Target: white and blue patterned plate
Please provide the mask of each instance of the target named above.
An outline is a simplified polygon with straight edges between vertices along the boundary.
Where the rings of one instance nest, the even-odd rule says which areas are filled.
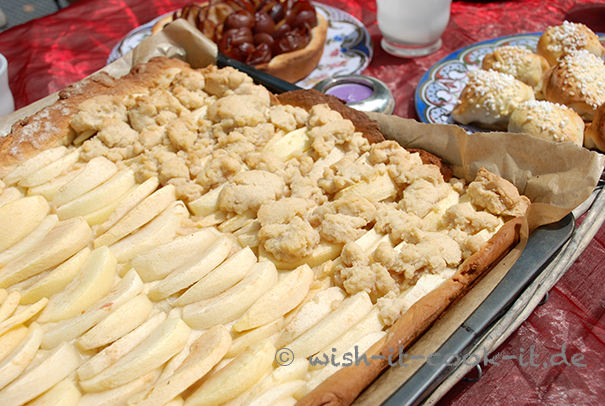
[[[498,47],[510,45],[523,46],[535,53],[538,41],[542,33],[525,34],[502,37],[477,43],[457,51],[444,58],[431,67],[422,77],[416,89],[415,96],[415,108],[420,121],[433,124],[457,124],[451,114],[468,79],[468,73],[473,70],[480,69],[484,57]],[[458,124],[468,132],[486,131],[474,126]],[[605,39],[604,34],[597,34],[602,43]]]
[[[436,124],[456,124],[451,114],[468,79],[468,73],[480,68],[484,57],[498,47],[509,45],[525,46],[534,53],[541,33],[534,33],[530,34],[516,35],[498,38],[478,43],[459,50],[442,59],[430,68],[422,77],[416,89],[415,96],[415,109],[421,122]],[[470,132],[480,131],[481,130],[469,125],[460,125]]]
[[[311,88],[317,83],[326,78],[339,75],[358,74],[369,65],[373,54],[373,46],[371,38],[366,28],[358,19],[343,11],[325,4],[313,3],[317,11],[325,17],[329,24],[324,51],[318,66],[310,75],[296,84],[304,88]],[[146,38],[150,36],[153,25],[165,16],[173,13],[168,13],[132,30],[113,48],[106,63],[111,63],[133,49]]]

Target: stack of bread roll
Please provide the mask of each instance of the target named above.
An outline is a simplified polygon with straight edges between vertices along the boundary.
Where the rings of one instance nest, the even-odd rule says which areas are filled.
[[[578,145],[605,151],[605,66],[603,59],[605,51],[596,34],[584,25],[565,21],[562,25],[549,27],[540,37],[535,54],[522,46],[506,46],[497,48],[483,59],[482,68],[469,73],[469,79],[452,114],[455,120],[462,124],[474,124],[482,128],[528,134],[555,142],[573,142]]]

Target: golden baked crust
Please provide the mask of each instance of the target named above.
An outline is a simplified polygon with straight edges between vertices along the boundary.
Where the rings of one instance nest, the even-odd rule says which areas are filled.
[[[552,141],[561,142],[572,142],[581,147],[584,143],[584,130],[585,126],[584,122],[580,116],[572,110],[566,106],[545,101],[529,101],[521,104],[511,115],[508,127],[508,131],[514,133],[526,133],[541,138]]]
[[[363,303],[355,317],[371,311],[374,334],[396,323],[386,340],[373,346],[377,351],[396,340],[413,341],[452,305],[510,245],[511,216],[521,216],[530,202],[509,182],[483,169],[468,186],[461,180],[443,180],[445,167],[435,156],[408,151],[394,141],[369,142],[356,127],[377,130],[376,124],[346,106],[337,99],[298,92],[275,98],[242,73],[230,68],[190,69],[186,64],[159,58],[132,69],[125,92],[119,80],[108,81],[103,94],[91,95],[79,104],[67,125],[83,145],[59,149],[63,155],[44,167],[34,158],[2,178],[1,185],[32,196],[42,215],[52,211],[43,221],[58,225],[84,248],[93,243],[95,259],[103,255],[109,265],[103,267],[104,283],[93,289],[104,309],[120,306],[97,291],[109,291],[119,276],[139,281],[137,296],[181,329],[170,357],[157,360],[157,375],[168,358],[177,355],[163,370],[164,383],[188,367],[186,342],[198,337],[191,330],[221,329],[225,343],[204,369],[183,387],[188,387],[207,373],[228,384],[231,380],[218,377],[235,366],[218,370],[231,357],[261,357],[264,369],[247,373],[246,385],[219,395],[223,404],[238,395],[255,397],[243,391],[273,369],[275,336],[312,299],[329,288],[348,300],[340,309],[348,309],[349,303]],[[60,264],[79,249],[52,231],[45,247],[63,243],[60,253],[40,262],[25,255],[0,268],[0,286],[22,290],[46,278],[45,270]],[[226,275],[216,279],[215,293],[199,296],[198,288],[207,288],[209,270],[244,253],[252,273],[264,282],[253,283],[245,273],[223,286]],[[75,378],[83,391],[102,393],[140,377],[122,374],[119,382],[108,378],[120,362],[99,371],[88,365]],[[45,325],[43,348],[65,347],[78,356],[70,340],[93,356],[110,342],[87,344],[82,331],[55,329]],[[72,323],[74,318],[88,319],[88,302],[67,315],[57,311],[60,289],[43,298],[40,307],[51,301],[36,322]],[[187,262],[188,250],[147,253],[193,237],[201,235],[209,247],[197,253],[214,264]],[[410,293],[425,295],[443,282],[442,287],[410,308],[405,302]],[[264,297],[271,307],[245,319],[247,314]],[[204,397],[205,384],[191,388],[183,397]],[[298,338],[290,338],[279,346],[304,346]],[[353,379],[355,395],[368,383]],[[263,346],[240,345],[252,336]],[[284,282],[292,275],[301,276],[293,286]],[[278,329],[260,339],[267,326]],[[182,388],[164,399],[163,404],[181,393]],[[335,315],[337,305],[329,304],[327,312]],[[51,187],[46,186],[60,178],[64,184]],[[213,305],[230,304],[219,313]],[[238,291],[239,283],[256,288]],[[279,283],[277,269],[287,275]],[[203,337],[190,350],[203,346]],[[244,304],[239,314],[229,311]],[[91,91],[85,83],[79,94]],[[96,179],[101,172],[107,181]],[[240,301],[223,301],[237,296]],[[13,220],[11,227],[23,227]]]
[[[534,100],[533,88],[507,74],[494,71],[487,71],[480,69],[469,72],[467,83],[461,94],[458,103],[452,112],[453,119],[462,124],[474,123],[484,128],[498,130],[506,129],[510,115],[523,101]]]
[[[584,136],[584,146],[587,148],[596,148],[601,151],[605,153],[605,104],[601,104],[597,110],[593,120],[587,127]]]
[[[192,69],[182,60],[160,57],[153,59],[148,63],[135,66],[129,74],[117,80],[103,71],[71,85],[59,92],[59,100],[54,104],[43,109],[31,116],[17,122],[13,126],[10,134],[0,140],[0,176],[6,174],[18,164],[44,150],[61,145],[69,145],[76,135],[70,125],[70,121],[82,102],[94,96],[106,95],[120,98],[126,95],[145,91],[159,78],[165,75],[166,70],[173,68],[184,69]]]
[[[545,58],[532,52],[526,48],[519,46],[505,46],[497,48],[491,53],[486,55],[482,62],[482,69],[487,70],[493,70],[508,74],[523,82],[534,88],[534,92],[537,93],[541,90],[542,78],[544,74],[548,69],[549,65]]]
[[[562,57],[559,62],[548,71],[544,78],[543,92],[546,100],[555,103],[563,104],[573,109],[585,120],[592,121],[598,106],[605,101],[605,66],[602,59],[585,50],[571,52]]]
[[[581,50],[585,50],[598,57],[602,57],[605,53],[605,49],[601,44],[595,33],[583,24],[575,23],[564,21],[562,25],[549,27],[542,35],[539,40],[537,47],[537,53],[545,57],[548,62],[551,66],[556,64],[562,57],[572,51]]]

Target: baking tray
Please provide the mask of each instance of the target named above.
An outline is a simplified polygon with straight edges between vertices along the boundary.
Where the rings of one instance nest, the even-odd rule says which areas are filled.
[[[527,244],[519,258],[499,284],[483,302],[435,353],[442,355],[438,362],[427,362],[384,402],[382,406],[414,406],[419,404],[443,382],[456,368],[458,363],[451,360],[451,365],[447,365],[448,355],[457,356],[461,359],[470,354],[475,345],[495,322],[506,313],[515,301],[535,278],[548,266],[550,262],[572,237],[575,227],[575,218],[571,213],[558,222],[540,227],[529,236]],[[475,358],[469,364],[484,362],[482,358]]]

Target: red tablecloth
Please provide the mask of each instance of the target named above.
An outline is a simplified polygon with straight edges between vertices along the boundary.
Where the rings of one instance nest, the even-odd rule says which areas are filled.
[[[497,351],[503,355],[518,356],[522,348],[529,352],[532,345],[540,367],[522,366],[515,360],[501,361],[499,366],[493,365],[484,368],[484,376],[476,383],[459,383],[441,400],[440,405],[492,404],[529,405],[596,405],[605,403],[605,286],[603,282],[605,266],[605,227],[603,227],[583,254],[551,292],[549,301],[539,308]],[[11,29],[0,34],[0,52],[9,60],[9,80],[17,108],[23,107],[84,77],[103,67],[112,47],[130,30],[160,15],[185,5],[189,0],[83,0],[57,13]],[[594,1],[548,0],[528,0],[485,2],[453,2],[450,22],[444,35],[442,49],[433,55],[413,60],[400,59],[389,56],[379,47],[381,36],[376,23],[376,6],[374,1],[350,0],[319,0],[325,3],[341,8],[359,19],[367,26],[375,44],[374,59],[364,73],[378,78],[388,84],[396,98],[396,115],[415,119],[413,99],[414,90],[422,74],[437,61],[459,48],[481,41],[506,35],[542,31],[548,26],[562,23],[565,19],[584,22],[596,31],[605,32],[605,4]],[[543,367],[542,363],[561,351],[564,344],[569,362],[573,354],[582,353],[584,367],[565,364]]]

